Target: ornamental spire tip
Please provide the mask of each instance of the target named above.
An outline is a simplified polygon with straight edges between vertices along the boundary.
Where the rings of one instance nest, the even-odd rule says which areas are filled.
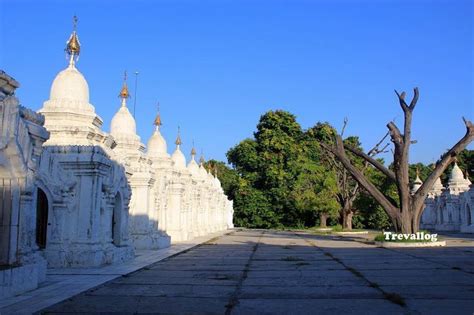
[[[120,97],[124,100],[130,97],[129,90],[128,92],[128,87],[126,82],[127,78],[127,71],[124,71],[124,80],[122,88],[119,94],[119,98]]]
[[[66,44],[67,44],[65,49],[66,53],[70,56],[70,65],[73,66],[75,62],[80,53],[81,47],[77,33],[77,25],[78,19],[76,15],[74,15],[73,20],[73,31],[70,36]],[[76,60],[73,59],[76,58]]]

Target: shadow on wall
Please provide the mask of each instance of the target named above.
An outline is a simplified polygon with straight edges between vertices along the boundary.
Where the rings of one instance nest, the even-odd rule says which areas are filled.
[[[171,238],[165,231],[161,229],[157,220],[151,218],[147,215],[130,215],[129,219],[129,223],[130,237],[135,249],[158,249],[162,248],[169,247],[171,242]]]
[[[24,178],[0,178],[0,266],[14,265],[19,263],[19,253],[18,253],[20,234],[19,224],[21,216],[21,190],[25,187],[26,181]]]

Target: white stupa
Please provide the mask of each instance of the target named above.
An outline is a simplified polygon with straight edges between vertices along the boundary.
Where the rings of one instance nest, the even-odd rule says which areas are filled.
[[[200,162],[199,167],[200,176],[203,181],[206,181],[208,177],[207,176],[208,174],[204,166],[204,164],[205,160],[203,155],[202,153],[199,162]]]
[[[175,142],[176,146],[176,148],[171,157],[171,158],[173,162],[173,167],[178,170],[186,170],[186,159],[183,153],[181,152],[180,147],[182,143],[180,136],[180,132],[178,127],[178,134],[177,138]]]
[[[444,186],[442,184],[440,177],[438,177],[435,182],[430,192],[436,195],[440,195],[444,188]]]
[[[126,72],[125,72],[123,85],[119,94],[121,101],[121,105],[119,109],[112,119],[111,124],[111,133],[117,144],[115,151],[121,153],[125,153],[129,156],[135,153],[140,154],[144,153],[145,148],[136,132],[136,123],[134,118],[128,109],[127,104],[127,100],[130,96],[126,82],[127,76]]]
[[[187,167],[190,172],[195,178],[199,178],[200,176],[200,171],[199,166],[195,160],[196,152],[196,151],[193,144],[193,147],[191,151],[191,159]]]
[[[106,141],[110,138],[101,129],[103,122],[101,118],[95,113],[95,109],[93,105],[89,103],[89,88],[86,80],[76,66],[81,47],[76,30],[76,24],[77,20],[75,18],[74,29],[67,42],[65,50],[69,57],[69,63],[67,68],[58,73],[53,82],[51,87],[49,100],[45,101],[39,112],[45,116],[45,126],[51,134],[50,138],[44,145],[69,145],[72,143],[79,145],[95,145],[99,144],[105,147],[111,147],[114,141]]]
[[[419,175],[419,171],[417,167],[416,172],[416,178],[413,185],[411,192],[413,194],[415,194],[422,185],[423,183],[420,178]]]
[[[469,187],[473,184],[472,183],[469,178],[469,174],[467,170],[465,172],[465,182],[468,187]]]
[[[207,180],[210,185],[214,187],[215,184],[214,179],[214,175],[213,177],[212,173],[210,168],[209,171],[207,173]]]
[[[466,181],[464,177],[464,175],[462,171],[459,167],[456,160],[455,160],[454,165],[454,166],[450,174],[450,175],[447,188],[449,192],[453,194],[457,194],[468,190],[469,186]]]
[[[127,85],[126,81],[127,77],[127,73],[125,71],[123,85],[119,94],[119,96],[121,99],[121,105],[119,109],[112,119],[111,124],[111,133],[114,137],[119,138],[119,137],[135,139],[138,137],[136,133],[136,123],[134,118],[128,109],[127,104],[127,100],[130,96]]]
[[[149,157],[154,158],[168,158],[170,157],[167,151],[167,145],[166,141],[160,132],[160,128],[162,124],[161,119],[159,111],[154,121],[155,130],[148,142],[147,147],[147,153]]]
[[[213,179],[214,183],[214,184],[216,188],[220,189],[222,188],[220,180],[218,179],[217,172],[217,165],[215,169],[214,180]]]
[[[217,176],[216,176],[214,180],[216,187],[221,188],[221,183]]]

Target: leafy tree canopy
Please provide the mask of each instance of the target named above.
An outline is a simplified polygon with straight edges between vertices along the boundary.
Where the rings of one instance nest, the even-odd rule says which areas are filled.
[[[321,146],[320,142],[334,144],[336,129],[327,122],[319,122],[304,131],[291,113],[280,110],[268,112],[261,116],[253,138],[246,138],[227,151],[228,165],[220,161],[211,160],[205,163],[207,169],[217,170],[217,175],[227,196],[234,201],[234,221],[237,226],[256,228],[272,228],[286,226],[292,227],[313,226],[317,223],[321,214],[333,219],[338,220],[344,203],[342,197],[348,198],[347,192],[353,189],[356,183]],[[353,222],[355,227],[378,228],[389,228],[392,223],[380,205],[364,190],[360,189],[351,206],[354,212]],[[385,176],[371,165],[367,166],[361,158],[347,151],[348,157],[357,168],[362,169],[373,184],[397,205],[398,201],[397,187]],[[474,150],[464,150],[458,158],[458,163],[462,169],[470,169],[471,181],[474,170]],[[423,181],[431,171],[431,166],[418,163],[410,166],[409,170],[410,180],[414,182],[417,167]],[[343,142],[357,149],[362,149],[359,137],[349,135]],[[442,176],[446,177],[450,169]],[[382,164],[384,160],[378,159]]]

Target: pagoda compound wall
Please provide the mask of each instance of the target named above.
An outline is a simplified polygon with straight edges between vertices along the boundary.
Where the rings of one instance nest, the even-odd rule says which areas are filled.
[[[468,233],[474,233],[474,186],[470,185],[461,189],[453,189],[448,186],[444,189],[435,193],[430,193],[425,203],[425,209],[422,215],[420,226],[420,228],[438,231],[454,231]]]
[[[201,168],[199,176],[176,166],[170,157],[148,157],[144,146],[138,150],[129,150],[122,139],[118,139],[100,130],[101,123],[94,117],[95,131],[80,129],[67,131],[76,136],[86,135],[87,141],[82,142],[72,136],[69,140],[57,127],[48,128],[48,111],[36,113],[21,106],[13,93],[19,84],[2,71],[0,77],[0,253],[0,298],[11,296],[36,288],[45,278],[47,268],[88,267],[133,260],[135,249],[149,250],[166,247],[173,243],[233,227],[232,218],[233,214],[232,203],[225,196],[218,180]],[[100,140],[89,141],[90,135]]]

